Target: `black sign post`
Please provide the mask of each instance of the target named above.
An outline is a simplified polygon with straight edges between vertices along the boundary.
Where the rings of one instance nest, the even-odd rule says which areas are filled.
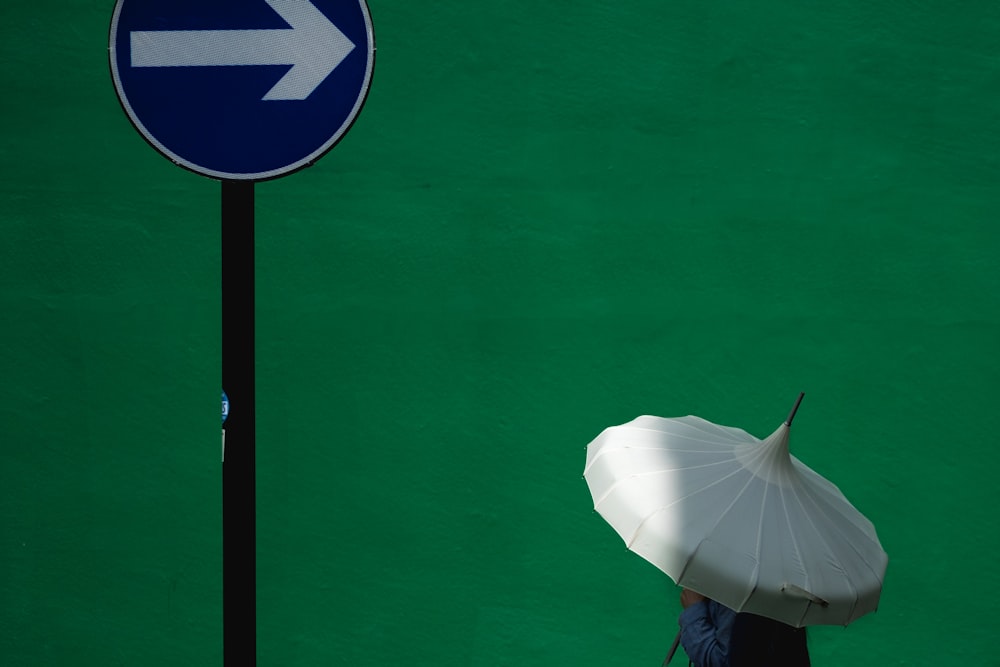
[[[248,667],[256,664],[256,495],[255,472],[255,314],[254,181],[223,180],[222,185],[222,383],[229,400],[229,412],[224,425],[225,437],[223,460],[223,609],[224,663],[227,667]]]

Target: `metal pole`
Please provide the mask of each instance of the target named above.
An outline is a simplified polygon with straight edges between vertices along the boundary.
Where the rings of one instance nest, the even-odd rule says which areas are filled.
[[[225,667],[253,667],[256,663],[255,421],[254,266],[254,182],[223,180],[221,193],[222,225],[222,381],[230,406],[225,425],[223,467],[223,643]]]

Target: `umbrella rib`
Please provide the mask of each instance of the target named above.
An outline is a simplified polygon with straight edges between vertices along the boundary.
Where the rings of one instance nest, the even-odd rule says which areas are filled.
[[[616,488],[637,478],[646,477],[681,470],[692,470],[728,464],[729,460],[696,465],[676,468],[666,468],[653,471],[639,473],[635,473],[617,480],[603,493],[599,499],[595,500],[595,509],[614,492]],[[722,482],[730,476],[739,472],[734,470],[734,472],[713,482],[708,486],[702,488],[682,497],[676,499],[669,504],[661,507],[656,510],[666,509],[696,493]]]
[[[661,447],[646,445],[638,445],[630,444],[617,447],[606,446],[595,454],[595,459],[607,453],[627,450],[644,451],[655,451],[700,454],[726,454],[733,451],[733,447],[729,446],[721,446],[713,450],[708,450],[696,447],[692,448],[666,447]],[[695,440],[694,442],[698,443],[703,442]],[[706,441],[706,444],[711,444]]]
[[[813,496],[810,489],[806,489],[805,497],[809,499],[813,506],[828,522],[842,539],[840,540],[852,551],[859,557],[858,562],[862,563],[871,573],[877,581],[882,582],[883,578],[874,568],[872,564],[868,561],[857,547],[854,539],[849,538],[837,525],[837,522],[829,519],[829,515],[824,506],[817,501]],[[860,596],[856,587],[849,579],[848,582],[855,594],[855,600],[851,610],[851,614],[853,617],[854,610],[860,600]],[[846,572],[839,560],[838,565]],[[870,541],[870,537],[866,535],[864,537]],[[810,520],[812,523],[812,518],[810,514]]]
[[[759,572],[759,565],[761,561],[763,546],[763,526],[765,514],[765,507],[769,491],[770,484],[765,484],[763,488],[763,492],[760,505],[758,524],[757,541],[755,551],[755,560],[757,567],[753,585],[748,593],[741,603],[741,610],[746,604],[758,589],[760,575]],[[752,481],[752,477],[744,488],[744,492]]]
[[[749,487],[753,482],[755,475],[750,475],[743,487],[735,494],[732,501],[720,514],[718,518],[709,530],[706,531],[706,536],[711,535],[723,520],[738,503],[740,498],[744,495]],[[693,493],[685,497],[689,497],[712,487],[742,472],[742,470],[734,470],[733,472]],[[677,577],[678,582],[682,579],[690,562],[690,559]]]
[[[825,517],[829,517],[828,504],[817,499],[812,489],[804,488],[805,494],[815,508],[819,512]],[[863,529],[853,522],[849,522],[862,534],[855,537],[861,537],[871,544],[875,546],[881,547],[876,538],[866,533]],[[860,555],[860,551],[855,546],[855,538],[849,538],[843,531],[837,528],[837,532],[844,538],[844,542],[851,546],[852,550]],[[835,526],[837,522],[831,521]]]
[[[748,458],[746,468],[752,475],[730,505],[720,517],[718,522],[713,527],[713,531],[744,494],[754,478],[758,476],[766,461],[766,451],[759,450],[753,452]],[[763,526],[766,513],[766,506],[771,484],[764,484],[760,505],[757,536],[755,548],[755,562],[759,565],[762,559],[763,545]],[[758,589],[759,571],[753,585],[741,604],[741,609]],[[749,467],[754,463],[758,464],[753,468]]]
[[[844,494],[834,485],[800,462],[800,466],[805,469],[805,473],[812,476],[814,482],[827,482],[828,486],[823,486],[816,483],[807,484],[808,488],[816,503],[827,505],[846,500]],[[876,543],[869,536],[869,532],[874,533],[874,524],[859,512],[844,517],[861,532],[869,543]]]
[[[779,470],[779,474],[781,483],[779,487],[788,533],[801,562],[801,550],[791,525],[784,489],[786,487],[803,491],[804,495],[809,498],[813,507],[825,517],[830,524],[836,527],[836,522],[830,522],[826,512],[809,492],[808,486],[796,483],[794,476],[789,474],[787,470]],[[840,559],[835,556],[829,541],[816,523],[813,514],[807,511],[803,503],[802,497],[797,493],[791,494],[803,511],[803,515],[811,528],[826,548],[827,553],[832,556],[839,570],[846,573],[847,571]],[[857,589],[848,577],[844,579],[853,592],[855,601],[851,611],[856,607],[859,597]],[[804,571],[806,588],[807,592],[811,586],[808,571]],[[857,553],[861,555],[846,536],[841,533],[846,543]],[[804,618],[808,610],[808,606],[800,620]]]
[[[782,484],[779,488],[779,493],[788,534],[792,544],[796,558],[799,563],[803,563],[802,552],[799,541],[793,529],[791,518],[789,514],[788,503],[785,492],[786,485]],[[808,572],[805,567],[802,567],[806,586],[802,587],[808,591],[810,585]],[[794,482],[790,481],[792,476],[783,471],[781,474],[783,478],[783,483],[786,479],[790,482],[789,486],[794,489]],[[798,626],[802,626],[801,625],[810,607],[808,604],[799,620]],[[793,493],[794,498],[798,495]]]
[[[763,548],[763,542],[762,538],[763,532],[763,526],[765,514],[765,507],[771,484],[765,484],[761,500],[760,517],[758,523],[758,532],[757,539],[756,558],[758,565],[761,561],[761,557]],[[760,459],[760,463],[753,472],[755,476],[764,465],[765,460],[765,452],[755,452],[756,455],[755,459]]]
[[[644,431],[659,433],[680,437],[710,444],[719,444],[719,437],[715,434],[700,428],[694,425],[688,424],[692,429],[708,438],[703,440],[687,435],[679,435],[675,432],[667,430],[629,424],[625,424],[617,428],[627,428],[631,430]],[[744,431],[739,431],[747,435],[747,439],[739,439],[733,438],[731,433],[725,432],[726,438],[734,443],[743,444],[759,440]]]
[[[676,454],[695,454],[705,456],[727,455],[732,449],[721,449],[713,451],[707,451],[700,449],[668,449],[660,447],[654,447],[639,445],[628,445],[620,447],[603,447],[597,451],[585,466],[584,475],[586,475],[595,464],[600,459],[607,455],[629,451],[638,452],[638,451],[649,452],[668,452]]]
[[[799,505],[803,510],[803,514],[819,540],[823,543],[829,556],[835,561],[838,569],[846,574],[847,570],[841,561],[835,554],[831,546],[829,541],[817,525],[811,513],[806,510],[801,497],[796,493],[794,496]],[[856,587],[849,577],[844,576],[844,580],[853,593],[854,597],[854,602],[851,608],[851,616],[856,607],[860,596]],[[808,494],[808,489],[803,489],[807,497],[811,500],[814,507],[826,517],[826,513]],[[842,540],[847,543],[850,548],[860,555],[849,539]],[[836,523],[827,521],[833,525],[836,531]],[[861,561],[871,569],[862,557]],[[841,537],[845,537],[841,532]]]
[[[732,477],[739,474],[741,470],[734,470],[734,471],[704,486],[676,499],[669,503],[655,509],[642,519],[630,537],[626,542],[627,548],[631,548],[646,522],[661,512],[671,508],[677,504],[722,483]],[[725,515],[735,504],[735,500],[723,513],[717,522],[713,525],[712,530],[714,529]],[[739,498],[752,481],[752,478],[735,497]],[[678,581],[683,577],[683,569],[681,573],[678,577]],[[601,497],[603,501],[606,498],[607,494]],[[707,531],[710,535],[711,530]]]
[[[691,417],[695,421],[686,421],[682,422],[692,428],[708,435],[721,433],[730,436],[735,432],[747,435],[750,439],[754,437],[742,429],[721,425],[699,417],[689,416],[689,420]]]
[[[717,438],[707,438],[705,439],[688,435],[680,435],[670,432],[657,429],[652,429],[643,427],[629,426],[630,430],[662,434],[675,439],[680,439],[714,446],[721,450],[731,449],[733,445],[740,444],[746,444],[751,441],[732,440],[732,445],[727,442],[722,442]]]
[[[585,466],[584,471],[585,476],[596,462],[608,453],[619,452],[624,450],[647,451],[667,451],[680,454],[688,453],[695,454],[706,454],[705,448],[681,449],[674,447],[664,447],[636,445],[612,446],[608,446],[608,443],[602,443],[601,447],[596,451]],[[727,453],[732,451],[732,446],[726,445],[720,445],[716,442],[685,437],[685,439],[693,442],[719,446],[710,453],[718,454]],[[643,430],[662,433],[661,431],[654,431],[650,429],[636,429]]]

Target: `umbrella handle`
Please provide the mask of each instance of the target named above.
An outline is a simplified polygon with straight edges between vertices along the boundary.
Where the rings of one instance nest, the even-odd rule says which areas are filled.
[[[665,667],[669,664],[673,657],[679,645],[681,637],[681,631],[679,630],[675,638],[663,663],[663,667]]]

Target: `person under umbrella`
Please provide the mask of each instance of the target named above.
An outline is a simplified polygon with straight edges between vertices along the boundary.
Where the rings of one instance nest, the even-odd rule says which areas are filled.
[[[730,640],[730,650],[729,663],[730,667],[759,667],[763,665],[781,665],[785,667],[811,667],[804,627],[796,628],[770,618],[744,612],[737,614]]]
[[[692,663],[698,667],[728,667],[732,630],[737,613],[728,607],[688,589],[682,589],[680,600],[683,610],[678,620],[681,629],[678,639]],[[672,656],[671,652],[664,664],[668,664]]]
[[[789,453],[789,430],[802,398],[801,393],[788,417],[771,436],[761,440],[738,428],[717,425],[695,416],[668,418],[642,416],[624,425],[606,428],[588,447],[584,474],[597,512],[611,525],[630,549],[660,569],[685,591],[681,627],[667,660],[686,634],[685,646],[703,665],[809,665],[804,632],[793,629],[813,625],[846,625],[877,609],[888,559],[871,522],[858,511],[835,486]],[[764,657],[794,646],[800,646],[795,660]],[[725,608],[733,618],[728,631]]]
[[[775,620],[748,613],[738,613],[719,603],[688,589],[683,589],[680,598],[683,610],[679,618],[681,629],[679,640],[694,667],[758,667],[762,665],[780,665],[784,667],[810,667],[805,628],[795,628]]]

